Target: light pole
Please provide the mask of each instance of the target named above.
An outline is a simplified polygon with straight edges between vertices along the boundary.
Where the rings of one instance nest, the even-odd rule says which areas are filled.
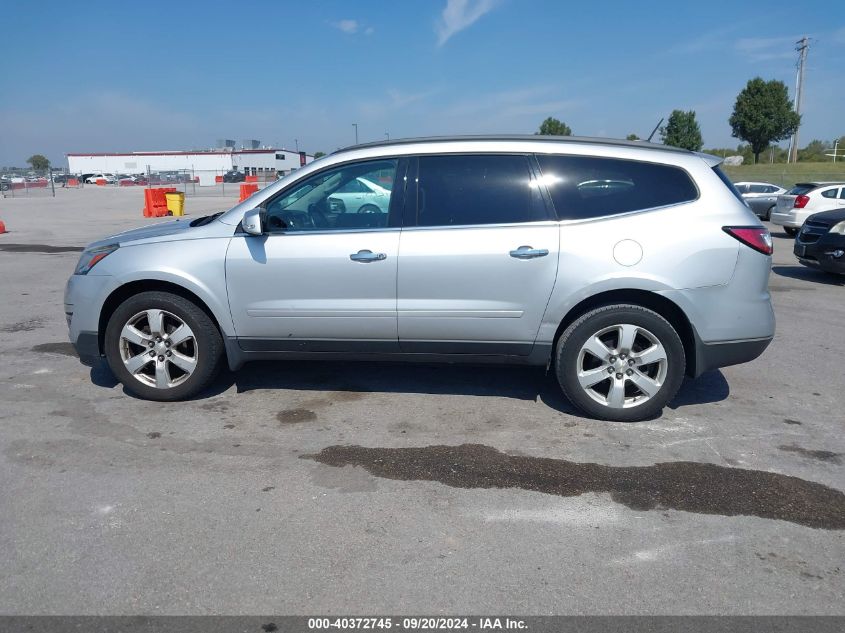
[[[295,144],[297,154],[299,152],[298,147],[298,139],[295,139]]]
[[[837,139],[834,144],[833,159],[833,163],[835,164],[837,156],[839,141],[839,139]]]
[[[389,132],[385,132],[385,133],[386,138],[389,142],[390,138]]]
[[[358,125],[357,123],[353,123],[352,126],[354,127],[355,131],[355,143],[357,146],[358,142]]]

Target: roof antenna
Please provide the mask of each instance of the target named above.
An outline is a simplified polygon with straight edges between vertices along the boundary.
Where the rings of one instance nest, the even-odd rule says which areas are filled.
[[[651,133],[647,139],[646,138],[647,142],[651,142],[652,139],[654,135],[657,131],[662,123],[664,119],[662,117]]]

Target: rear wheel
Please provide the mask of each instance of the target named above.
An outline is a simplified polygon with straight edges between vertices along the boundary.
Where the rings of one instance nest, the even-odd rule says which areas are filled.
[[[794,236],[798,234],[798,230],[797,228],[789,227],[784,227],[784,230],[786,234],[790,236]]]
[[[764,215],[763,220],[768,221],[770,221],[772,210],[776,207],[773,205],[767,209]]]
[[[105,350],[108,363],[112,371],[128,390],[145,399],[161,401],[172,401],[191,397],[206,387],[219,371],[223,352],[222,338],[215,324],[204,311],[188,299],[171,293],[154,291],[140,293],[124,301],[110,317],[105,334]]]
[[[668,321],[658,314],[641,306],[620,304],[598,308],[584,315],[569,326],[560,337],[556,350],[556,372],[559,384],[570,402],[591,417],[615,421],[636,421],[656,416],[675,395],[683,380],[686,362],[683,345],[677,332]]]

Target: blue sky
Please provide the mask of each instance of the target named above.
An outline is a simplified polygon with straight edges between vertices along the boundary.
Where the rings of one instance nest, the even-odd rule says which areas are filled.
[[[838,0],[711,2],[702,3],[613,1],[574,3],[557,0],[393,0],[266,2],[148,2],[140,3],[91,2],[32,9],[26,2],[4,7],[0,55],[4,61],[0,92],[0,165],[22,164],[31,153],[42,152],[60,166],[65,152],[208,148],[219,138],[256,139],[286,147],[328,152],[355,141],[352,123],[358,123],[360,141],[437,134],[534,132],[546,115],[560,118],[578,135],[623,137],[631,132],[646,136],[659,119],[675,108],[696,110],[707,147],[736,145],[727,122],[737,93],[754,75],[786,81],[792,95],[795,78],[794,42],[805,34],[813,38],[807,71],[802,145],[814,138],[830,139],[845,134],[845,2]]]

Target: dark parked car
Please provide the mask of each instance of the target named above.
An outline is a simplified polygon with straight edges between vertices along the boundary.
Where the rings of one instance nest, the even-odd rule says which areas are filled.
[[[784,188],[778,186],[770,183],[760,182],[737,182],[735,186],[746,203],[757,216],[764,220],[769,220],[771,213],[777,202],[777,196],[786,192]]]
[[[244,182],[245,178],[245,173],[235,170],[227,172],[223,175],[223,183],[235,183]]]
[[[801,264],[827,272],[845,275],[845,209],[815,213],[807,218],[796,238],[794,246],[794,253],[798,258]]]

